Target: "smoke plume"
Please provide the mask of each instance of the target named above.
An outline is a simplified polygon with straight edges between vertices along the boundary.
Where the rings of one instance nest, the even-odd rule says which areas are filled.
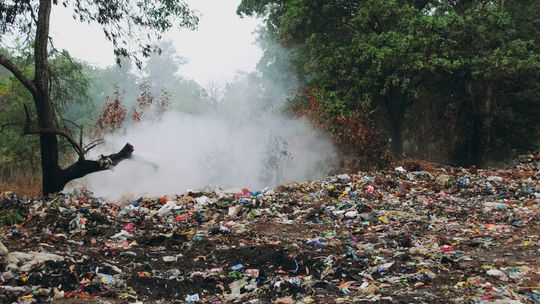
[[[253,190],[260,190],[266,187],[289,181],[301,182],[319,177],[333,168],[334,162],[334,149],[324,134],[315,130],[306,120],[294,119],[271,113],[233,118],[229,116],[217,115],[196,115],[173,112],[166,115],[159,121],[147,121],[132,125],[123,132],[105,138],[105,145],[94,153],[109,154],[120,149],[127,141],[135,147],[134,158],[122,162],[112,170],[95,173],[75,183],[75,186],[85,186],[96,194],[112,198],[117,198],[125,194],[138,195],[152,195],[182,193],[189,189],[241,188],[246,187]]]

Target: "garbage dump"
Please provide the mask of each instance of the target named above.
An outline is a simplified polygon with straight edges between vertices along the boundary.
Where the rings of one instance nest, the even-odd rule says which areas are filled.
[[[320,180],[302,183],[292,182],[269,189],[238,189],[207,192],[189,191],[183,194],[112,201],[93,196],[89,191],[81,190],[46,198],[23,199],[10,192],[1,193],[0,303],[80,303],[85,301],[96,303],[440,303],[540,303],[540,182],[540,155],[527,155],[508,168],[488,170],[446,167],[416,168],[404,165],[388,170],[331,176]]]

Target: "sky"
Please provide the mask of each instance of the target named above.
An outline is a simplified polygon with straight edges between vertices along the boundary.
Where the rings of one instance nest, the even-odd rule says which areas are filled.
[[[179,73],[184,76],[195,80],[202,85],[207,85],[211,83],[223,83],[232,79],[237,71],[253,71],[262,54],[261,50],[255,44],[256,35],[254,32],[261,21],[253,18],[241,18],[236,15],[236,8],[241,0],[187,0],[191,7],[201,13],[198,30],[194,31],[173,29],[163,37],[172,41],[179,55],[187,59],[188,63],[182,67]],[[77,22],[73,19],[69,10],[59,6],[54,6],[51,21],[51,33],[55,46],[60,49],[67,49],[73,56],[89,63],[103,67],[114,64],[114,58],[111,43],[106,40],[100,27],[96,25]]]

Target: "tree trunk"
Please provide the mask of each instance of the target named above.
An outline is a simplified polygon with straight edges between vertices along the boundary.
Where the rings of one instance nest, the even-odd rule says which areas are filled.
[[[494,115],[493,92],[491,85],[488,83],[474,83],[471,81],[467,81],[466,86],[466,91],[470,101],[470,129],[463,134],[464,138],[461,144],[467,147],[462,147],[462,151],[466,151],[466,155],[463,155],[461,164],[465,166],[481,166],[485,164],[491,141],[491,135],[492,123]]]
[[[492,143],[491,136],[492,130],[492,126],[494,115],[494,111],[495,107],[494,103],[493,90],[491,84],[487,83],[485,90],[485,95],[483,98],[482,110],[483,108],[482,117],[482,143],[481,160],[481,164],[485,164],[487,160],[490,150]]]
[[[60,174],[60,169],[58,165],[58,144],[57,140],[56,135],[52,134],[40,134],[41,161],[42,167],[42,180],[43,194],[45,195],[61,191],[64,188],[61,186],[59,172]]]
[[[388,94],[390,95],[384,97],[385,101],[386,113],[388,121],[389,128],[391,141],[391,147],[394,157],[399,158],[402,156],[403,150],[403,129],[406,110],[407,105],[405,100],[399,96],[399,94],[393,90]]]
[[[392,142],[391,149],[392,147],[392,152],[396,158],[400,158],[402,156],[403,152],[403,119],[400,117],[395,117],[395,120],[391,122],[391,134]]]
[[[55,124],[53,108],[50,93],[50,80],[48,60],[48,46],[50,17],[52,5],[52,0],[41,0],[39,7],[34,49],[35,59],[35,72],[34,83],[36,90],[33,94],[39,128],[44,129],[55,129]],[[48,134],[40,133],[40,140],[43,195],[60,191],[60,170],[58,158],[58,140],[55,134]]]

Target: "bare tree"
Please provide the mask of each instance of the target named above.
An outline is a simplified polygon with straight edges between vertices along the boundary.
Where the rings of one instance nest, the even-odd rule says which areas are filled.
[[[202,97],[213,107],[215,107],[222,102],[225,96],[225,88],[216,81],[211,81],[202,89],[201,93]]]

